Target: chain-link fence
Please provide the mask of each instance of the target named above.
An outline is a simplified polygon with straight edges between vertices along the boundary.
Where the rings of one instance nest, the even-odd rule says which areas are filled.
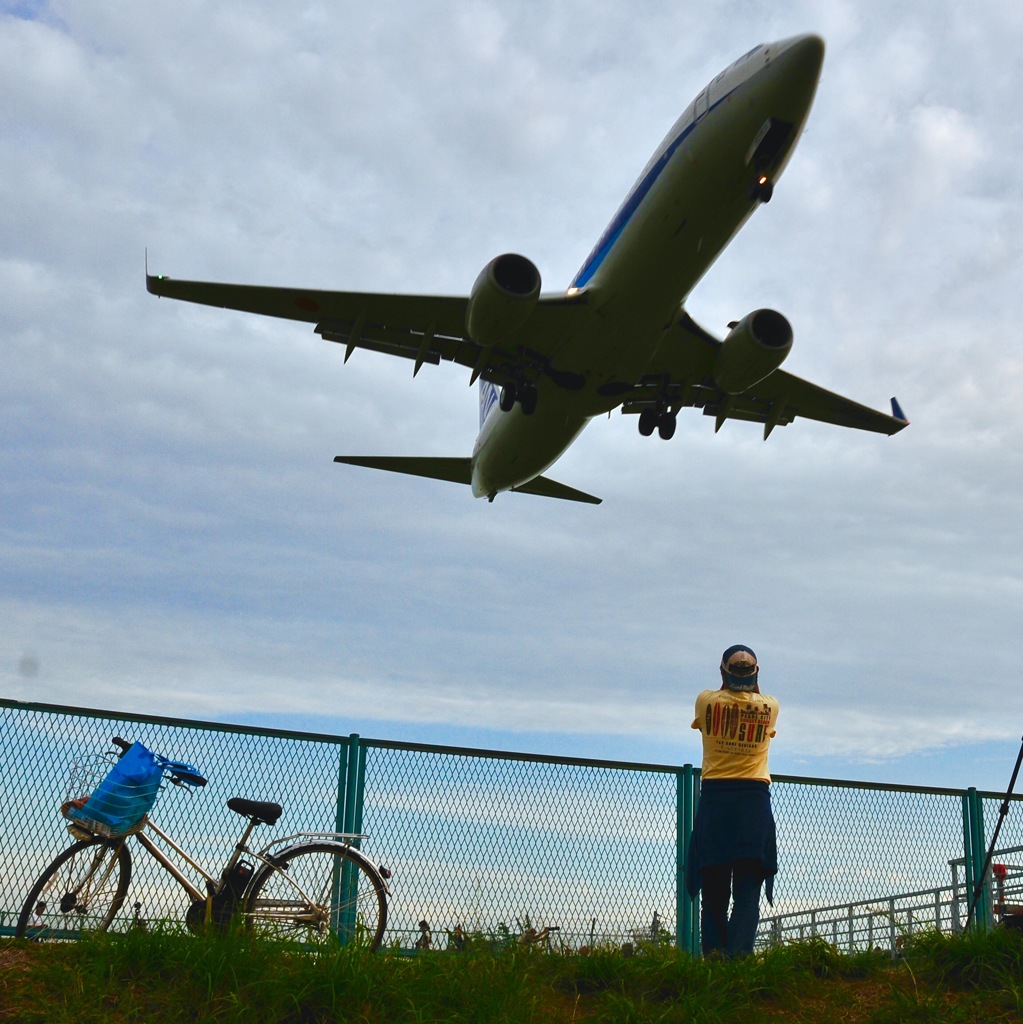
[[[386,836],[387,854],[395,870],[393,928],[410,936],[420,920],[428,920],[443,945],[445,932],[462,931],[502,936],[553,926],[559,928],[558,940],[573,948],[596,942],[627,942],[669,929],[673,938],[676,913],[676,773],[675,769],[403,746],[363,740],[367,748],[363,828],[375,838]]]
[[[691,766],[673,767],[542,757],[174,720],[0,700],[0,767],[6,796],[0,808],[0,837],[5,853],[0,884],[0,934],[10,934],[33,880],[69,842],[59,810],[72,763],[110,748],[112,735],[140,741],[163,755],[195,764],[211,781],[194,793],[168,788],[151,815],[196,861],[217,875],[245,824],[225,806],[231,796],[278,801],[285,814],[262,840],[300,832],[363,831],[363,851],[393,871],[387,943],[412,948],[425,920],[439,949],[461,930],[510,942],[530,929],[554,928],[547,940],[573,950],[585,945],[673,941],[694,952],[698,947],[697,909],[683,893],[685,856],[700,776]],[[818,934],[841,947],[895,949],[905,933],[919,927],[960,928],[1003,798],[999,793],[915,788],[777,776],[772,787],[780,860],[774,907],[764,905],[759,944]],[[189,900],[174,880],[139,848],[123,918],[127,926],[135,902],[146,919],[182,920]],[[1023,855],[1023,821],[1009,813],[999,838],[999,850],[1010,852],[1006,899],[1023,886]],[[977,909],[981,921],[992,918],[991,895],[986,889]]]

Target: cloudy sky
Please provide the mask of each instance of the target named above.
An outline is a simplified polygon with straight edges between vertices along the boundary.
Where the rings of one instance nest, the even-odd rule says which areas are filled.
[[[771,764],[777,773],[1004,789],[1023,733],[1023,396],[1019,70],[1023,6],[942,1],[893,6],[885,0],[550,2],[246,3],[1,2],[0,30],[0,694],[11,698],[425,741],[679,764],[699,761],[698,734],[689,730],[695,692],[713,684],[722,648],[743,641],[759,652],[763,687],[783,702]],[[594,421],[550,475],[605,499],[599,508],[510,494],[489,505],[455,486],[333,465],[334,454],[469,454],[477,425],[477,396],[459,367],[412,367],[373,353],[344,354],[300,325],[155,299],[144,292],[144,263],[167,276],[353,290],[463,294],[494,254],[522,251],[540,267],[546,290],[564,289],[670,124],[710,78],[756,43],[816,30],[829,47],[809,126],[778,188],[690,297],[689,311],[712,331],[762,305],[785,312],[797,334],[787,369],[879,409],[897,394],[913,425],[894,439],[798,421],[763,442],[759,426],[684,415],[672,443],[639,437],[632,417]]]

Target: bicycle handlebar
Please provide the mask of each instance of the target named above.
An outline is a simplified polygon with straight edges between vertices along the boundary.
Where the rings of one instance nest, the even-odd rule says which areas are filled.
[[[176,786],[188,786],[201,787],[207,785],[207,779],[200,774],[193,766],[169,760],[161,755],[155,755],[172,784]],[[119,759],[125,755],[133,743],[115,735],[111,740],[112,744],[120,749]]]
[[[187,786],[202,787],[206,785],[208,780],[196,772],[189,770],[184,770],[183,765],[175,769],[167,766],[166,770],[169,776],[171,783],[177,786]]]

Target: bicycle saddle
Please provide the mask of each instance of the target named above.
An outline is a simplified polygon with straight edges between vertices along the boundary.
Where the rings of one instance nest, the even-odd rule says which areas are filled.
[[[276,803],[250,800],[234,796],[227,801],[228,808],[241,815],[250,818],[257,824],[264,823],[272,826],[277,822],[282,813],[282,807]]]

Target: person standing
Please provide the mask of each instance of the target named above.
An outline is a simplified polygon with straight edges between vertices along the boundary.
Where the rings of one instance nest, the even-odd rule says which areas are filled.
[[[45,930],[45,920],[44,916],[46,911],[47,905],[44,901],[39,901],[35,905],[32,913],[29,918],[27,934],[33,941],[39,941]]]
[[[760,916],[760,894],[765,885],[768,901],[773,902],[773,882],[777,869],[776,831],[771,805],[768,754],[778,715],[778,700],[759,691],[759,667],[754,651],[742,644],[724,650],[720,667],[722,688],[699,693],[692,728],[700,731],[703,749],[700,796],[688,853],[686,884],[692,899],[702,890],[701,942],[704,955],[742,956],[752,953]]]

